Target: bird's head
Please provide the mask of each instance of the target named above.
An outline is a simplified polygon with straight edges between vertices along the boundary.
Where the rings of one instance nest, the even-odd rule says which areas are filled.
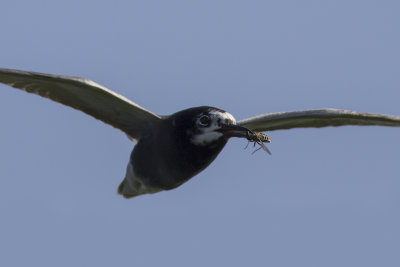
[[[249,130],[236,124],[235,118],[229,113],[223,110],[213,107],[203,106],[201,107],[191,108],[179,112],[172,115],[174,126],[184,131],[184,133],[192,145],[199,146],[209,146],[218,143],[225,143],[231,137],[246,137]]]

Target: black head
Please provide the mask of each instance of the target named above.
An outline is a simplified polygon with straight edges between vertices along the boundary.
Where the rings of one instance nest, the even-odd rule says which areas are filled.
[[[214,107],[202,106],[184,110],[173,114],[170,118],[175,129],[179,132],[179,136],[187,141],[189,145],[199,147],[206,147],[210,148],[222,143],[225,144],[230,137],[246,137],[249,130],[243,127],[236,125],[236,120],[231,114],[223,110]]]

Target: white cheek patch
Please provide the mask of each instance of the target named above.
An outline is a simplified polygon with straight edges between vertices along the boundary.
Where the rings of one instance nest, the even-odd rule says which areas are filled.
[[[196,134],[191,138],[191,142],[196,145],[206,145],[220,138],[223,134],[219,132],[215,131],[221,127],[218,125],[218,119],[211,114],[210,113],[211,118],[211,122],[210,126],[203,128],[200,129],[201,133]]]
[[[219,122],[224,122],[228,121],[232,124],[236,124],[236,120],[235,119],[231,114],[227,112],[215,111],[210,111],[209,114],[211,118],[211,123],[208,127],[200,128],[201,133],[196,134],[192,136],[191,141],[193,144],[197,145],[201,145],[203,146],[213,142],[217,140],[224,135],[216,130],[220,128]]]
[[[199,134],[194,135],[191,139],[191,142],[196,145],[201,145],[203,146],[208,144],[220,138],[223,134],[219,132],[211,131],[207,132],[206,132]]]

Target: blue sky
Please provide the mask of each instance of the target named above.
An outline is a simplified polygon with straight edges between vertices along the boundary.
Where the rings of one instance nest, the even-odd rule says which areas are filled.
[[[400,229],[399,128],[351,127],[281,131],[270,132],[272,157],[261,151],[251,155],[252,149],[244,150],[246,140],[232,139],[210,167],[176,190],[125,200],[116,194],[116,188],[122,179],[133,144],[120,132],[80,112],[42,98],[0,85],[0,114],[2,125],[0,144],[0,236],[1,266],[177,266],[400,266]],[[3,67],[85,77],[94,80],[158,114],[169,114],[191,106],[210,105],[225,109],[239,119],[262,113],[330,107],[400,115],[400,68],[399,1],[154,1],[7,1],[2,2],[0,21],[2,25],[0,63]]]

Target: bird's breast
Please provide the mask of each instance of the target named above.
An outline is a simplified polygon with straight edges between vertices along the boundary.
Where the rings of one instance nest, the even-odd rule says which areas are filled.
[[[162,137],[151,137],[140,139],[132,152],[130,160],[133,166],[133,170],[136,176],[141,178],[146,185],[151,187],[160,188],[166,190],[175,188],[182,184],[203,170],[215,159],[226,143],[226,139],[208,146],[195,146],[185,139],[176,135],[170,137],[164,133]]]

